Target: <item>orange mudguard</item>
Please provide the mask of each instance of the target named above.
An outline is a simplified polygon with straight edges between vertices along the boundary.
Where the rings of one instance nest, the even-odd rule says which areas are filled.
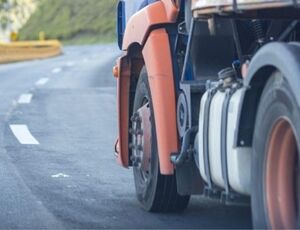
[[[173,75],[172,62],[168,35],[165,29],[158,29],[151,31],[152,26],[162,25],[175,22],[178,14],[178,9],[173,0],[161,0],[144,8],[131,17],[127,25],[124,36],[122,49],[127,52],[132,44],[138,44],[143,47],[142,53],[148,74],[151,93],[154,110],[154,114],[156,125],[157,139],[161,173],[167,175],[173,174],[174,168],[170,161],[170,155],[175,152],[178,152],[175,91]],[[119,137],[116,145],[116,149],[119,163],[125,167],[129,166],[129,148],[128,144],[129,136],[129,98],[131,67],[130,57],[126,55],[120,58],[114,70],[114,74],[118,79],[118,117]]]
[[[149,81],[155,120],[157,136],[158,150],[160,165],[160,170],[162,174],[168,175],[173,173],[173,166],[170,161],[170,157],[172,153],[177,153],[178,151],[177,129],[176,114],[176,107],[175,90],[172,65],[172,62],[168,35],[165,29],[157,29],[159,30],[152,31],[142,51],[148,75]]]
[[[130,61],[126,55],[119,58],[116,66],[114,70],[114,74],[117,78],[117,101],[118,105],[117,109],[118,113],[118,126],[119,134],[115,148],[115,152],[117,153],[118,161],[122,166],[127,167],[129,166],[129,148],[128,144],[129,138],[129,105],[130,83]]]
[[[179,11],[177,7],[172,0],[164,0],[151,4],[139,11],[134,15],[130,18],[127,24],[123,40],[122,50],[127,50],[133,43],[137,43],[143,45],[151,28],[156,25],[171,23],[175,23]]]

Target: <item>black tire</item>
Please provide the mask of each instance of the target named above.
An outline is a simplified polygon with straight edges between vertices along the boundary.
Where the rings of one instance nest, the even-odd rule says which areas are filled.
[[[187,206],[189,202],[190,196],[181,196],[177,193],[177,189],[176,180],[175,174],[171,176],[165,176],[160,173],[157,146],[156,134],[152,103],[150,91],[148,81],[148,77],[145,68],[142,69],[137,86],[134,103],[133,111],[136,112],[139,108],[143,106],[143,102],[146,97],[150,106],[151,136],[152,134],[151,143],[152,148],[151,151],[149,179],[146,183],[141,175],[141,169],[137,167],[133,167],[134,178],[137,198],[139,201],[143,209],[147,211],[154,212],[166,212],[183,211]]]
[[[270,151],[271,146],[278,146],[276,145],[272,145],[272,138],[275,132],[276,125],[281,121],[287,122],[293,132],[295,147],[295,167],[298,168],[299,162],[299,153],[297,145],[299,138],[300,125],[299,121],[300,113],[294,96],[291,89],[286,80],[280,72],[275,72],[268,80],[262,94],[257,114],[253,139],[252,173],[252,192],[251,197],[252,211],[253,227],[256,229],[279,228],[284,228],[283,226],[277,227],[272,224],[271,218],[275,219],[270,208],[270,203],[272,206],[274,202],[270,202],[270,198],[278,195],[278,190],[271,190],[267,183],[274,184],[267,175],[272,175],[270,167],[266,167],[272,165],[279,171],[277,164],[272,164],[273,162],[270,157],[275,151]],[[295,196],[293,196],[295,205],[299,207],[299,199],[297,199],[299,192],[299,182],[295,182],[299,176],[299,172],[296,172],[292,179],[289,177],[288,179],[292,181]],[[282,146],[284,142],[277,141],[278,145]],[[279,184],[281,180],[274,181]],[[299,218],[295,223],[299,222]]]

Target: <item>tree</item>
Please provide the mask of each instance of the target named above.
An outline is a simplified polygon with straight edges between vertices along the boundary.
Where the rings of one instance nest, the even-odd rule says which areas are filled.
[[[17,3],[17,1],[15,0],[0,0],[0,23],[2,30],[6,30],[9,26],[12,21],[10,17],[10,12],[13,7],[16,7]]]
[[[0,40],[10,41],[11,33],[16,33],[24,24],[28,19],[34,10],[39,0],[0,0]]]

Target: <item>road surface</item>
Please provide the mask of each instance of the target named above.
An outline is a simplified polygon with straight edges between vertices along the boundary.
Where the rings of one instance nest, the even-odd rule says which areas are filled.
[[[133,180],[131,171],[121,168],[116,164],[113,153],[113,147],[116,136],[116,83],[110,73],[115,59],[119,53],[115,45],[100,45],[96,46],[66,47],[63,56],[47,60],[18,63],[0,66],[0,206],[0,228],[45,228],[52,229],[89,228],[245,228],[251,228],[250,207],[233,207],[219,206],[217,202],[207,202],[204,198],[193,197],[187,210],[183,213],[167,214],[152,214],[143,211],[136,202]]]

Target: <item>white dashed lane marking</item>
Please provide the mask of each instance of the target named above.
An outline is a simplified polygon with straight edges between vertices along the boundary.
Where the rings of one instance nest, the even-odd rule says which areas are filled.
[[[60,68],[54,68],[52,71],[53,74],[56,74],[61,72],[63,70]]]
[[[69,178],[70,176],[66,174],[62,173],[57,173],[59,174],[51,175],[52,178]]]
[[[27,126],[28,125],[23,125],[19,124],[17,125],[13,124],[15,125],[10,125],[10,128],[14,135],[21,144],[28,145],[39,145],[39,143],[36,139],[30,132]]]
[[[42,78],[38,80],[35,84],[35,85],[40,86],[45,85],[49,80],[49,78]]]
[[[33,95],[31,94],[23,94],[19,97],[18,102],[20,104],[29,104],[31,102],[32,98]]]
[[[73,67],[74,65],[74,63],[72,62],[67,62],[66,65],[68,67]]]

